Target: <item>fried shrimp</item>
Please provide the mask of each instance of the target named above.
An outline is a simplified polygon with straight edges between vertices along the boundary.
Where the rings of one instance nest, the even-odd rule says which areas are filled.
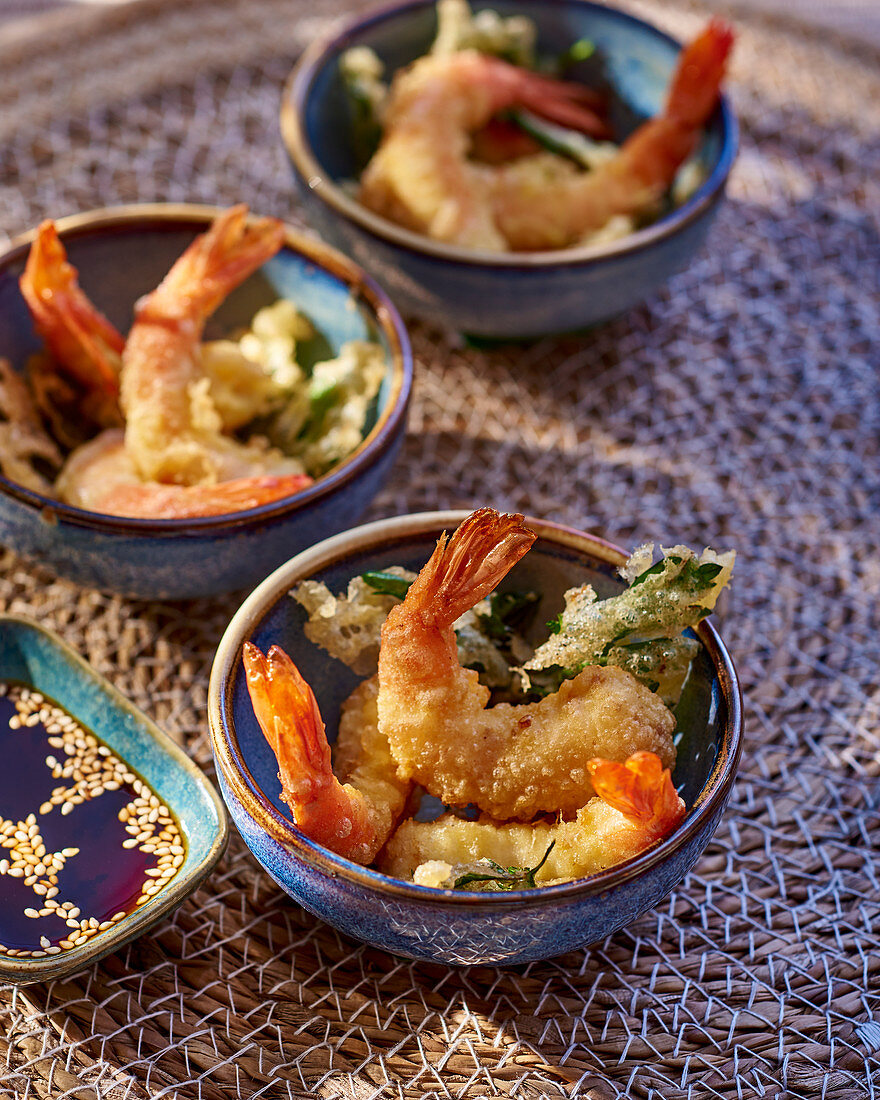
[[[125,448],[141,480],[186,485],[208,485],[239,478],[303,473],[301,463],[267,447],[262,438],[244,444],[222,433],[223,423],[210,394],[210,385],[202,367],[200,340],[205,323],[227,295],[281,248],[284,227],[276,219],[264,218],[247,223],[247,208],[242,204],[225,211],[187,248],[158,287],[139,301],[123,354],[121,404],[125,419]]]
[[[298,473],[281,476],[256,476],[232,479],[212,485],[183,486],[142,481],[126,448],[122,429],[110,429],[76,449],[69,457],[55,484],[55,491],[59,498],[74,506],[101,513],[138,518],[175,519],[213,516],[256,507],[295,493],[313,483],[308,475]]]
[[[443,536],[402,603],[392,609],[383,627],[379,661],[378,728],[387,739],[401,775],[417,782],[448,805],[474,804],[496,819],[528,819],[541,812],[576,813],[593,790],[586,762],[597,755],[621,761],[640,749],[655,752],[667,768],[674,763],[673,716],[663,703],[629,673],[619,668],[589,666],[538,703],[516,705],[502,703],[487,709],[490,691],[479,683],[477,672],[460,667],[452,623],[466,610],[489,593],[530,547],[535,537],[519,515],[503,515],[484,507],[468,517],[448,540]]]
[[[424,56],[396,75],[385,111],[382,143],[362,175],[359,198],[366,206],[404,226],[439,240],[470,247],[503,250],[508,247],[502,232],[496,227],[492,213],[492,169],[469,162],[467,156],[474,134],[504,108],[525,107],[544,118],[598,136],[606,136],[605,126],[589,106],[595,94],[582,86],[545,77],[468,48],[454,53]]]
[[[380,870],[403,879],[419,878],[418,869],[428,863],[442,883],[451,885],[462,870],[475,871],[474,864],[488,859],[501,866],[536,867],[547,856],[534,877],[537,885],[590,875],[636,855],[670,833],[683,818],[686,810],[672,783],[670,772],[652,752],[637,752],[621,763],[596,758],[586,762],[597,794],[578,810],[575,820],[553,823],[542,821],[526,824],[501,824],[487,818],[471,822],[448,814],[432,822],[404,821],[389,840],[380,861]]]
[[[651,212],[697,144],[700,133],[714,109],[734,36],[729,26],[716,18],[682,52],[662,114],[643,123],[615,153],[587,172],[575,171],[570,161],[543,152],[498,165],[479,164],[470,158],[474,136],[501,110],[522,107],[553,122],[601,138],[609,134],[589,105],[596,93],[577,84],[550,79],[470,49],[423,57],[395,76],[383,118],[383,140],[361,178],[360,199],[367,207],[399,224],[440,241],[471,248],[497,251],[554,249],[574,245],[615,218]]]
[[[36,329],[54,358],[56,364],[84,393],[84,407],[87,415],[103,427],[117,426],[122,423],[119,407],[119,380],[124,338],[94,306],[80,288],[76,270],[68,261],[66,252],[52,221],[48,220],[39,225],[19,285]]]
[[[342,856],[365,865],[371,862],[389,837],[407,801],[412,784],[399,778],[385,738],[379,733],[376,709],[377,685],[375,678],[362,683],[344,704],[337,743],[338,779],[331,768],[331,753],[315,695],[285,651],[273,645],[266,656],[253,644],[245,643],[243,657],[249,693],[257,720],[277,759],[283,800],[290,806],[297,827],[311,839]]]
[[[608,223],[613,216],[636,215],[652,209],[672,183],[679,168],[695,150],[700,133],[715,107],[733,39],[732,29],[719,19],[713,19],[702,33],[683,49],[662,114],[642,124],[623,144],[618,153],[589,172],[548,177],[546,173],[534,174],[527,158],[497,169],[492,179],[491,206],[493,221],[509,248],[519,251],[567,247]]]

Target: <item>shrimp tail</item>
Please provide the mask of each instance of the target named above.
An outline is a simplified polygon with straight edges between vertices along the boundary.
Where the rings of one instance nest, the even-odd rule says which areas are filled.
[[[102,426],[111,427],[121,423],[118,404],[121,356],[125,341],[121,334],[92,304],[79,286],[76,269],[68,261],[66,252],[51,219],[39,225],[19,285],[35,326],[61,370],[76,382],[91,398],[91,404]]]
[[[248,222],[248,207],[239,203],[220,214],[205,233],[196,238],[175,263],[159,286],[136,305],[136,321],[179,319],[185,321],[204,320],[212,314],[231,291],[278,251],[283,240],[284,228],[282,222],[272,218],[260,218]]]
[[[659,757],[651,751],[641,751],[633,754],[623,763],[597,758],[589,760],[587,765],[596,794],[609,805],[640,826],[654,839],[666,835],[684,817],[685,807],[672,782],[670,769],[663,767]]]
[[[242,477],[207,486],[187,486],[132,482],[115,486],[102,496],[93,508],[110,514],[138,518],[157,518],[162,519],[195,518],[227,514],[261,506],[299,492],[313,483],[313,479],[305,474]]]
[[[529,550],[536,537],[535,533],[525,526],[521,514],[500,514],[491,508],[481,508],[468,516],[450,538],[443,534],[439,540],[434,552],[407,594],[405,605],[430,611],[434,623],[441,629],[447,628],[462,614],[490,593],[523,555]]]
[[[368,804],[362,795],[349,785],[342,786],[332,772],[330,748],[316,698],[290,657],[279,646],[272,646],[266,655],[250,642],[245,642],[243,657],[247,686],[256,718],[278,762],[283,801],[290,807],[297,827],[309,838],[341,855],[359,862],[368,862],[378,848],[375,825]]]
[[[557,124],[589,135],[598,139],[609,139],[612,135],[607,123],[598,113],[602,103],[602,97],[592,89],[572,81],[566,81],[516,68],[517,93],[514,100],[519,106],[526,107],[535,114]]]
[[[734,33],[730,25],[718,17],[711,19],[702,33],[686,46],[682,53],[668,93],[665,116],[678,122],[685,128],[696,130],[705,123],[714,108],[725,72],[727,61],[734,42]]]

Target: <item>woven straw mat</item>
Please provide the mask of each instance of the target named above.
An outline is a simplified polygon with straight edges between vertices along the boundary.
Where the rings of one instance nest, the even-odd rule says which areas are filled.
[[[880,895],[877,593],[880,588],[878,324],[879,60],[866,49],[751,17],[740,19],[731,87],[744,132],[727,202],[697,260],[650,301],[588,336],[480,351],[426,325],[411,326],[418,374],[409,434],[395,474],[367,517],[487,503],[588,529],[630,546],[646,540],[737,548],[737,570],[729,600],[716,619],[738,665],[746,700],[747,744],[729,810],[700,862],[671,898],[604,943],[532,966],[458,969],[401,960],[349,940],[298,908],[263,874],[237,837],[211,879],[157,930],[67,981],[4,991],[0,1092],[26,1098],[431,1097],[826,1097],[840,1100],[880,1094]],[[276,125],[280,87],[298,50],[344,10],[336,0],[230,0],[224,3],[145,1],[117,10],[91,11],[37,39],[18,34],[0,49],[0,231],[13,235],[50,216],[116,203],[157,200],[246,201],[257,211],[299,221]],[[0,570],[2,604],[55,628],[210,770],[205,704],[212,653],[241,596],[187,604],[133,602],[79,589],[6,552]],[[633,8],[683,38],[695,33],[708,12],[687,4],[643,2]]]

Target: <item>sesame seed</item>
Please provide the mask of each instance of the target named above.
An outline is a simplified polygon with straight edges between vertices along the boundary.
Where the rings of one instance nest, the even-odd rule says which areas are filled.
[[[62,815],[66,815],[72,812],[74,805],[72,801],[68,800],[69,801],[65,801],[61,807],[61,811]]]
[[[40,915],[36,910],[31,907],[24,908],[24,915],[30,918],[36,918]]]
[[[60,946],[51,946],[46,949],[46,954],[53,955],[60,953],[62,949]]]
[[[44,935],[40,937],[40,943],[42,947],[47,948],[51,946],[51,941]]]

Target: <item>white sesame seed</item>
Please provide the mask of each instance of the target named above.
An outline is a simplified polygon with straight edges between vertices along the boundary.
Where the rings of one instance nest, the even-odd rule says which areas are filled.
[[[81,848],[75,847],[69,847],[61,850],[60,854],[67,858],[71,858],[79,854]]]
[[[137,837],[132,837],[122,842],[122,846],[124,849],[128,849],[136,847],[140,843]]]
[[[37,918],[39,915],[37,911],[31,907],[24,908],[24,915],[30,918]]]
[[[81,911],[79,907],[73,906],[69,908],[69,913],[71,917],[78,917]]]
[[[40,937],[40,943],[42,947],[47,948],[51,946],[51,941],[44,935]]]
[[[62,815],[66,815],[72,812],[74,805],[72,801],[68,800],[63,803],[61,807],[61,811]]]
[[[53,955],[60,953],[62,949],[60,946],[51,946],[46,949],[46,954]]]

